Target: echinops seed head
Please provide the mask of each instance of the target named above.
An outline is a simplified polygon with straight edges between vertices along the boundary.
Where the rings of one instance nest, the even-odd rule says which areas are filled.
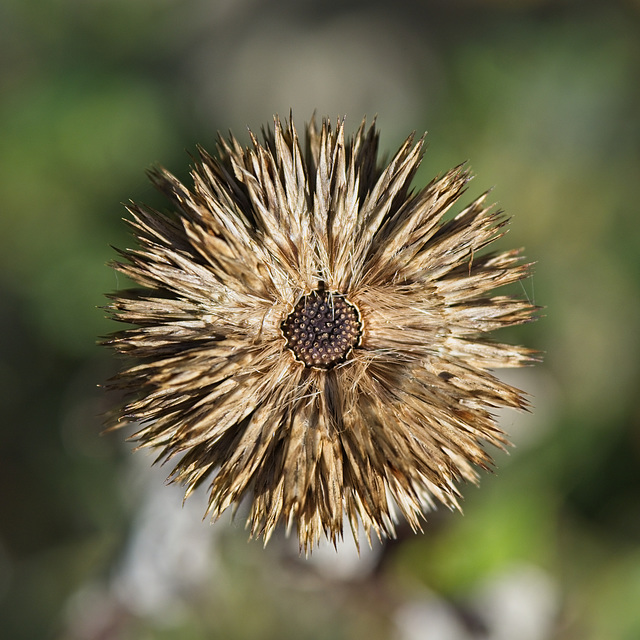
[[[427,511],[437,503],[457,508],[459,481],[477,481],[477,469],[491,467],[487,445],[508,445],[492,414],[500,407],[527,408],[524,393],[495,377],[494,369],[527,365],[538,359],[532,350],[487,339],[493,330],[534,320],[536,308],[531,302],[493,291],[527,277],[530,269],[518,250],[492,251],[487,247],[504,234],[507,220],[480,196],[452,217],[444,218],[466,190],[470,172],[458,166],[419,190],[410,186],[421,160],[423,141],[409,137],[386,165],[378,160],[378,131],[363,122],[353,136],[346,137],[344,122],[309,122],[301,140],[293,124],[274,119],[274,127],[244,149],[235,138],[219,139],[217,158],[200,148],[188,188],[165,169],[153,169],[149,177],[172,205],[168,215],[133,202],[128,208],[138,248],[124,250],[113,267],[133,280],[137,287],[111,294],[110,316],[130,326],[112,335],[105,343],[133,359],[109,384],[124,394],[124,404],[114,410],[111,425],[136,424],[135,440],[174,464],[170,479],[185,486],[187,495],[206,482],[212,518],[246,499],[251,533],[269,539],[278,525],[295,526],[301,549],[309,552],[323,536],[335,543],[347,522],[356,540],[361,526],[366,535],[393,536],[400,516],[417,531]]]

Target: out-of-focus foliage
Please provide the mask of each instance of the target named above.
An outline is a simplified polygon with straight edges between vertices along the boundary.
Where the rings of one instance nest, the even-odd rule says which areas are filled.
[[[458,640],[468,638],[631,640],[640,637],[640,413],[637,398],[640,377],[640,5],[632,0],[603,3],[565,0],[301,3],[292,1],[6,0],[0,7],[0,457],[0,636],[10,638],[381,638]],[[266,548],[247,542],[240,512],[235,523],[202,524],[204,501],[196,496],[181,509],[181,491],[162,485],[168,469],[149,471],[150,459],[122,444],[123,433],[100,436],[100,415],[109,405],[97,386],[116,370],[111,355],[95,346],[95,337],[113,329],[96,308],[120,283],[104,264],[115,255],[109,245],[129,246],[121,203],[131,198],[161,207],[142,170],[158,161],[183,178],[196,141],[214,151],[215,130],[257,128],[276,112],[286,117],[291,106],[298,121],[317,114],[344,115],[355,127],[364,113],[377,114],[385,148],[392,150],[410,130],[429,130],[429,147],[417,183],[468,159],[478,178],[469,186],[472,196],[495,184],[494,197],[514,218],[508,245],[521,244],[538,265],[525,293],[546,308],[541,322],[513,331],[513,338],[546,351],[545,364],[519,373],[516,382],[532,392],[533,414],[502,416],[516,448],[498,456],[497,474],[483,476],[481,488],[463,487],[465,514],[432,513],[423,536],[402,531],[398,541],[354,559],[352,550],[323,550],[310,561],[298,559],[295,544],[278,537]]]

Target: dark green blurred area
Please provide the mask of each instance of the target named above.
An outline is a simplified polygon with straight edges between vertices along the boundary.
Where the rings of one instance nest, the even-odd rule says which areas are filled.
[[[11,639],[264,638],[503,638],[486,626],[488,587],[520,571],[538,577],[548,605],[530,609],[550,619],[536,635],[513,635],[524,640],[640,639],[640,341],[640,4],[637,0],[583,1],[298,2],[175,0],[5,0],[0,7],[0,394],[3,418],[0,433],[0,636]],[[509,455],[497,454],[497,474],[483,476],[480,489],[463,486],[465,515],[438,512],[430,517],[424,535],[408,535],[378,551],[370,568],[343,577],[299,558],[285,540],[248,543],[240,522],[201,523],[202,503],[188,513],[196,541],[208,549],[201,574],[170,591],[171,614],[161,615],[163,598],[142,598],[145,582],[131,577],[144,501],[154,492],[145,485],[151,458],[131,453],[122,433],[99,436],[108,401],[96,387],[118,369],[115,357],[95,345],[96,337],[114,329],[97,308],[123,282],[104,264],[116,255],[110,246],[131,246],[120,203],[132,199],[163,207],[144,176],[144,169],[159,162],[184,179],[196,142],[214,151],[216,131],[231,129],[244,141],[276,112],[286,117],[291,106],[299,129],[312,113],[347,116],[352,128],[377,112],[384,147],[390,153],[411,130],[429,130],[428,149],[417,183],[468,159],[475,175],[470,197],[496,184],[493,196],[514,219],[504,246],[525,246],[527,257],[537,262],[535,275],[520,292],[546,307],[543,319],[508,336],[546,352],[544,364],[507,377],[532,393],[534,410],[530,416],[506,415],[503,423],[516,445]],[[436,636],[428,616],[416,627],[407,603],[444,603],[460,626]],[[180,495],[161,485],[169,470],[160,469],[148,481],[180,511]]]

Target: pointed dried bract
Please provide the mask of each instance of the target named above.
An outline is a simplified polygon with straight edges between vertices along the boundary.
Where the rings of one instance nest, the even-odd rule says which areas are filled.
[[[244,150],[234,138],[219,141],[218,160],[200,148],[189,189],[163,168],[150,172],[151,179],[173,204],[170,216],[133,203],[129,209],[139,249],[123,251],[115,267],[142,287],[111,295],[110,314],[117,320],[137,326],[111,336],[107,343],[137,362],[112,381],[129,399],[117,413],[115,424],[138,423],[135,440],[176,464],[170,478],[185,485],[187,495],[202,483],[209,482],[209,511],[214,518],[246,498],[250,503],[250,532],[268,539],[279,523],[296,526],[301,548],[308,552],[323,535],[335,543],[342,535],[345,516],[355,535],[361,525],[366,535],[393,536],[398,510],[416,530],[425,511],[437,501],[456,508],[457,480],[477,480],[475,467],[488,468],[491,462],[484,445],[504,446],[507,442],[490,413],[496,407],[526,407],[522,393],[493,376],[491,369],[520,366],[536,359],[529,349],[483,340],[486,332],[531,320],[535,309],[529,302],[490,293],[529,275],[517,251],[490,253],[480,251],[503,234],[506,219],[486,205],[484,195],[445,223],[442,217],[464,192],[470,174],[459,166],[415,193],[409,187],[422,158],[422,142],[409,137],[386,166],[378,163],[378,132],[363,123],[353,137],[345,140],[344,122],[309,124],[301,142],[293,125],[275,119],[275,128]]]

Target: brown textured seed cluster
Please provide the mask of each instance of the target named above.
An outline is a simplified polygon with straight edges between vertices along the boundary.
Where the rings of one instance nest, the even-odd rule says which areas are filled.
[[[359,343],[362,330],[362,325],[357,308],[338,294],[321,290],[316,290],[309,294],[301,297],[294,309],[282,323],[282,331],[287,341],[287,346],[293,353],[296,359],[308,367],[328,369],[343,361],[351,349]]]

